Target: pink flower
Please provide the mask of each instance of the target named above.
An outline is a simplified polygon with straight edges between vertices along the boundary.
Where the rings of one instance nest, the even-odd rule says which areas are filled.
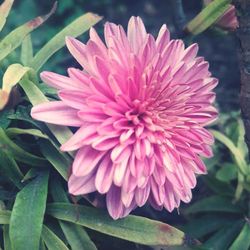
[[[216,95],[211,91],[217,84],[217,80],[212,78],[208,69],[209,65],[202,57],[196,57],[198,48],[196,43],[185,49],[182,40],[170,40],[169,33],[166,24],[162,26],[156,39],[146,32],[143,22],[139,17],[133,17],[129,20],[127,35],[121,26],[106,22],[104,30],[105,45],[101,40],[94,29],[90,29],[90,39],[86,45],[73,38],[66,38],[67,48],[84,69],[68,68],[68,77],[49,72],[40,73],[42,80],[52,87],[57,88],[60,100],[39,105],[32,109],[32,117],[37,120],[60,125],[71,126],[79,128],[70,140],[61,146],[61,150],[66,151],[78,150],[72,168],[72,173],[68,182],[69,192],[74,195],[84,195],[96,191],[102,194],[106,194],[106,205],[111,216],[115,219],[127,216],[134,208],[143,206],[147,201],[154,207],[158,209],[165,207],[169,212],[180,205],[180,201],[189,202],[192,195],[190,190],[196,186],[196,174],[206,174],[206,168],[199,156],[212,157],[212,152],[210,146],[214,141],[213,137],[204,127],[216,119],[217,111],[212,105]]]
[[[228,9],[225,12],[218,20],[216,23],[219,26],[224,29],[233,31],[237,29],[239,25],[238,20],[236,14],[235,6],[234,5],[230,5]],[[205,5],[207,5],[214,0],[204,0]]]

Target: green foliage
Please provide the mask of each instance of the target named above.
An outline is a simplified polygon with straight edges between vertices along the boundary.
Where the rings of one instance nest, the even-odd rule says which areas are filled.
[[[17,194],[11,214],[10,223],[10,227],[9,231],[11,243],[12,248],[20,250],[25,249],[38,249],[39,247],[41,233],[42,231],[43,219],[45,211],[47,195],[48,183],[48,172],[46,171],[40,173],[36,178],[29,183]]]
[[[129,216],[124,219],[121,219],[115,222],[107,213],[94,208],[90,208],[86,206],[75,206],[71,204],[61,203],[53,203],[48,205],[47,213],[61,220],[72,222],[109,235],[146,245],[162,245],[171,246],[180,245],[184,244],[184,233],[168,225],[141,217],[135,216]]]
[[[194,35],[197,35],[205,30],[215,23],[228,8],[231,1],[232,0],[212,0],[210,4],[203,9],[197,16],[188,23],[186,27],[186,31]]]

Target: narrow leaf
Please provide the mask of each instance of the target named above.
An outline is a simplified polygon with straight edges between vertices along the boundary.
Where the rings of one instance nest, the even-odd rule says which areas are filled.
[[[8,151],[5,150],[5,149],[1,149],[3,150],[0,150],[0,171],[1,175],[6,177],[19,189],[23,187],[21,181],[23,177],[23,175],[15,161]]]
[[[6,109],[0,112],[0,127],[4,129],[5,129],[10,125],[11,121],[9,117],[11,115],[13,115],[14,111],[13,109]],[[0,95],[0,100],[1,98],[1,93]]]
[[[22,42],[25,37],[31,32],[38,27],[50,17],[54,12],[56,8],[56,5],[54,5],[51,10],[47,15],[37,17],[34,19],[22,25],[11,32],[0,42],[0,61],[3,59],[14,50],[21,45]]]
[[[48,249],[49,250],[70,250],[67,247],[59,237],[51,230],[47,227],[48,226],[43,225],[42,234],[42,238],[46,245]]]
[[[24,182],[28,180],[32,179],[38,175],[39,175],[39,171],[35,168],[31,168],[25,175],[22,180],[22,182]]]
[[[56,35],[36,54],[30,65],[31,66],[36,70],[38,71],[47,60],[57,51],[65,45],[65,37],[68,36],[76,37],[82,34],[87,31],[90,27],[94,25],[102,19],[101,17],[92,13],[86,13],[75,20]]]
[[[40,157],[34,155],[27,152],[17,145],[12,141],[9,138],[6,134],[3,129],[0,128],[0,148],[2,147],[9,151],[14,158],[18,161],[25,163],[31,166],[35,166],[44,167],[47,161],[44,159]]]
[[[245,132],[244,125],[242,119],[238,119],[237,124],[238,122],[238,128],[239,134],[237,144],[237,148],[242,152],[245,157],[248,157],[248,151],[247,146],[245,140]]]
[[[241,221],[237,221],[230,227],[227,226],[223,228],[211,237],[205,242],[203,246],[206,247],[208,248],[206,249],[221,250],[228,250],[228,248],[231,243],[236,236],[239,232],[242,226],[243,222]],[[240,250],[242,249],[238,249],[236,250]]]
[[[205,198],[196,202],[192,205],[187,208],[184,212],[188,214],[190,213],[207,212],[221,212],[238,213],[242,213],[242,208],[236,205],[237,204],[232,204],[232,201],[229,199],[222,196],[218,196],[214,195],[207,198]]]
[[[12,88],[16,85],[28,70],[30,70],[30,68],[29,67],[25,67],[20,64],[15,63],[17,64],[12,64],[8,67],[3,76],[3,82],[2,89],[8,92],[10,92]]]
[[[0,110],[4,109],[4,108],[8,102],[10,94],[12,89],[20,80],[29,69],[28,67],[23,67],[22,65],[18,64],[13,64],[8,67],[3,76],[2,91],[1,89],[0,96]]]
[[[72,163],[67,160],[63,155],[63,154],[59,152],[56,148],[52,146],[49,142],[41,141],[40,144],[41,151],[42,153],[45,157],[55,168],[65,180],[68,180],[68,173]]]
[[[9,224],[10,219],[11,211],[5,210],[0,210],[0,225],[3,224],[3,225],[5,224]]]
[[[47,213],[58,219],[63,220],[87,227],[88,228],[119,238],[130,241],[146,245],[157,245],[174,246],[178,246],[190,243],[197,244],[195,240],[186,241],[186,237],[184,233],[177,229],[169,225],[160,222],[137,216],[131,215],[125,218],[116,221],[111,218],[107,213],[101,210],[94,208],[86,207],[88,206],[75,205],[64,203],[54,203],[47,206]]]
[[[239,168],[240,171],[245,175],[249,172],[247,164],[242,153],[234,144],[230,139],[218,131],[212,130],[211,131],[216,139],[225,145],[230,151],[236,163]]]
[[[228,182],[232,180],[237,178],[237,166],[234,165],[236,164],[228,163],[224,163],[221,167],[216,173],[216,178],[221,181],[226,182]]]
[[[196,35],[202,32],[208,28],[218,20],[225,12],[229,7],[230,5],[231,0],[214,0],[209,4],[193,19],[188,23],[185,29],[188,33],[190,33],[194,35]]]
[[[250,226],[248,221],[247,221],[242,229],[240,233],[229,249],[230,250],[248,250],[250,246]]]
[[[188,224],[184,226],[185,231],[187,232],[194,237],[199,238],[218,230],[218,229],[222,228],[226,226],[230,226],[235,223],[236,219],[235,218],[231,218],[225,217],[215,214],[208,214],[201,217],[192,219]]]
[[[0,32],[4,26],[6,22],[6,18],[8,17],[10,11],[13,4],[14,0],[5,0],[0,6]]]
[[[4,246],[4,250],[12,250],[9,236],[9,225],[4,225],[3,228],[3,232]]]
[[[21,50],[21,61],[25,66],[29,64],[30,64],[30,63],[33,58],[33,49],[32,42],[30,34],[28,35],[24,38],[24,39],[22,43]]]
[[[33,180],[24,187],[17,195],[13,208],[11,215],[10,222],[10,235],[11,243],[13,250],[25,250],[30,249],[34,250],[39,248],[40,238],[42,229],[43,219],[46,205],[48,182],[48,172],[43,172]]]
[[[48,139],[48,136],[42,133],[40,130],[36,129],[29,129],[13,128],[8,128],[6,131],[7,136],[10,138],[12,138],[18,135],[30,135],[41,138],[46,139]]]

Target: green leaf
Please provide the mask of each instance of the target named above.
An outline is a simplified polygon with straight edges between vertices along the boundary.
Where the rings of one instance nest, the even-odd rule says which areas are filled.
[[[30,111],[29,107],[25,106],[23,106],[19,105],[16,110],[14,114],[7,115],[10,120],[18,120],[27,122],[31,124],[37,128],[42,129],[41,123],[32,119],[30,115]]]
[[[210,130],[213,134],[215,138],[227,147],[230,151],[239,169],[242,173],[244,175],[245,175],[249,172],[247,164],[242,153],[234,144],[230,139],[218,131],[212,130]]]
[[[57,97],[57,94],[58,90],[49,86],[48,85],[44,83],[40,83],[38,86],[38,87],[42,92],[44,95],[48,96]]]
[[[229,227],[227,226],[223,228],[206,241],[203,246],[213,250],[228,250],[228,248],[231,243],[236,236],[239,232],[242,226],[243,222],[242,221],[238,221]],[[238,249],[236,250],[240,250],[242,249]]]
[[[68,36],[76,37],[82,34],[87,31],[90,27],[94,25],[102,19],[101,17],[92,13],[86,13],[75,20],[56,35],[36,54],[30,65],[31,66],[36,70],[38,71],[49,58],[57,51],[65,45],[65,37]]]
[[[238,132],[239,134],[237,143],[237,147],[242,153],[245,157],[246,159],[248,156],[248,151],[247,146],[245,142],[245,131],[243,121],[240,119],[239,118],[237,122],[238,124]]]
[[[48,102],[48,100],[45,96],[41,91],[34,83],[27,79],[22,79],[20,83],[21,86],[29,99],[33,106],[37,105],[41,103]],[[47,125],[50,130],[54,135],[60,144],[62,144],[65,142],[73,135],[69,128],[55,125],[47,124]]]
[[[43,240],[41,239],[40,238],[40,243],[39,250],[47,250],[47,249]]]
[[[215,193],[220,195],[225,196],[233,197],[235,189],[229,184],[221,181],[212,176],[206,175],[208,176],[202,177],[201,177],[204,182],[209,188],[210,189],[215,192]]]
[[[250,246],[250,228],[249,221],[247,221],[243,227],[240,233],[235,240],[229,249],[230,250],[248,250]]]
[[[10,109],[5,109],[1,111],[0,114],[0,126],[1,128],[6,129],[10,124],[11,120],[9,119],[9,115],[11,115],[15,112],[14,111],[13,109],[8,110]]]
[[[24,39],[22,43],[21,52],[21,60],[22,64],[26,66],[30,64],[30,63],[33,58],[33,49],[32,42],[30,34],[28,35],[24,38]]]
[[[3,230],[4,246],[4,250],[10,250],[12,249],[11,246],[9,235],[9,225],[5,225],[3,226]]]
[[[3,59],[14,50],[21,45],[22,42],[25,37],[31,32],[38,27],[50,17],[53,13],[55,11],[56,5],[54,5],[50,12],[47,15],[43,16],[36,17],[36,18],[22,25],[11,32],[3,39],[1,40],[0,45],[0,61]]]
[[[237,178],[237,166],[234,165],[236,164],[228,163],[224,163],[221,167],[216,173],[216,178],[221,181],[226,182],[228,182],[232,180]]]
[[[239,213],[243,213],[242,208],[235,204],[232,204],[232,201],[229,199],[222,196],[218,196],[214,195],[207,198],[205,198],[196,202],[192,205],[187,208],[187,209],[183,212],[188,214],[190,213],[209,212],[220,212]]]
[[[1,149],[0,152],[0,171],[1,175],[7,177],[17,188],[21,189],[23,186],[22,181],[23,175],[15,161],[11,155],[7,150],[3,149]]]
[[[87,227],[96,231],[126,240],[146,245],[154,245],[179,246],[191,242],[195,244],[198,242],[191,240],[186,242],[186,237],[184,233],[177,229],[167,224],[141,217],[137,216],[130,215],[123,219],[114,220],[105,212],[99,209],[87,207],[88,206],[75,205],[64,203],[55,203],[47,205],[47,213],[58,219],[63,220]]]
[[[39,175],[39,171],[35,168],[31,168],[25,175],[22,180],[22,182],[24,182],[28,180],[32,179],[38,175]]]
[[[3,76],[3,80],[2,89],[10,93],[11,90],[20,80],[30,69],[29,67],[25,67],[20,64],[17,63],[9,65]]]
[[[27,67],[24,67],[20,64],[16,64],[18,63],[9,65],[3,76],[2,85],[2,89],[0,89],[0,110],[3,110],[6,106],[8,103],[12,88],[15,86],[26,73],[26,72],[31,69]]]
[[[0,6],[0,32],[4,26],[6,22],[6,20],[8,16],[14,1],[15,0],[5,0]]]
[[[3,224],[3,225],[5,224],[9,224],[11,213],[11,211],[5,210],[1,210],[0,208],[0,225]]]
[[[0,128],[0,149],[1,147],[9,151],[10,153],[16,160],[29,165],[32,166],[44,167],[45,166],[47,162],[46,160],[42,158],[29,153],[25,151],[8,138],[3,129]]]
[[[225,12],[229,7],[230,5],[231,0],[214,0],[208,5],[193,19],[188,23],[185,29],[188,33],[190,33],[194,35],[196,35],[202,32],[208,28],[218,20]]]
[[[93,242],[92,242],[84,228],[80,226],[73,223],[62,221],[59,220],[59,223],[68,242],[71,247],[72,250],[85,250],[83,249],[90,250],[97,250],[97,249]],[[57,202],[62,202],[69,203],[67,196],[61,184],[57,178],[56,177],[51,184],[51,189],[53,200]]]
[[[41,172],[38,176],[24,187],[17,195],[13,208],[11,215],[10,222],[10,235],[11,243],[13,250],[34,250],[39,248],[40,236],[41,236],[43,220],[46,205],[48,182],[48,172]]]
[[[36,129],[29,129],[13,128],[8,128],[7,130],[6,128],[6,133],[8,137],[12,138],[18,135],[30,135],[41,138],[48,139],[48,136],[42,133],[40,130]]]
[[[201,217],[192,219],[188,224],[184,225],[184,230],[194,237],[199,238],[218,230],[219,229],[226,226],[232,225],[236,220],[235,218],[228,217],[224,217],[219,215],[213,214],[209,214]]]
[[[41,141],[40,144],[41,151],[42,153],[45,157],[55,168],[65,180],[68,180],[68,173],[70,168],[72,164],[68,159],[64,157],[64,155],[60,152],[48,142],[44,141]]]
[[[59,237],[51,230],[47,227],[48,226],[43,225],[42,234],[42,238],[46,245],[48,249],[49,250],[70,250],[67,247]]]
[[[94,244],[90,239],[88,235],[84,229],[80,226],[73,223],[60,221],[61,222],[59,222],[66,238],[72,250],[97,250],[96,246]]]

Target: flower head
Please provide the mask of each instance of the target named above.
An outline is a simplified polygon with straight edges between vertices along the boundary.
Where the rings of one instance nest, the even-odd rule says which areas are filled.
[[[156,39],[146,32],[143,22],[139,17],[133,17],[129,20],[127,35],[121,26],[106,22],[104,30],[105,44],[99,37],[94,29],[90,29],[90,39],[86,45],[73,38],[67,37],[66,43],[69,50],[84,70],[69,68],[67,77],[50,72],[43,72],[41,76],[42,80],[52,87],[57,88],[60,100],[39,105],[32,109],[33,118],[49,123],[77,127],[78,129],[69,141],[61,146],[61,150],[66,151],[78,150],[73,163],[71,175],[68,182],[69,192],[74,195],[82,195],[97,191],[102,194],[106,194],[106,205],[111,216],[115,219],[128,215],[134,208],[142,206],[148,201],[154,207],[158,209],[165,207],[169,212],[180,205],[180,201],[189,202],[192,195],[190,190],[196,186],[196,174],[206,174],[206,168],[199,156],[212,157],[212,152],[210,146],[213,142],[213,137],[204,127],[216,119],[217,111],[212,105],[216,95],[211,91],[217,84],[217,80],[211,77],[208,67],[208,63],[201,57],[197,57],[198,45],[194,44],[185,49],[183,41],[179,40],[170,40],[169,32],[166,25],[162,26]]]
[[[223,29],[229,30],[233,31],[237,29],[239,25],[238,20],[236,14],[235,6],[230,4],[228,8],[221,17],[217,20],[216,24]],[[204,0],[204,4],[207,5],[213,1],[215,0]]]

